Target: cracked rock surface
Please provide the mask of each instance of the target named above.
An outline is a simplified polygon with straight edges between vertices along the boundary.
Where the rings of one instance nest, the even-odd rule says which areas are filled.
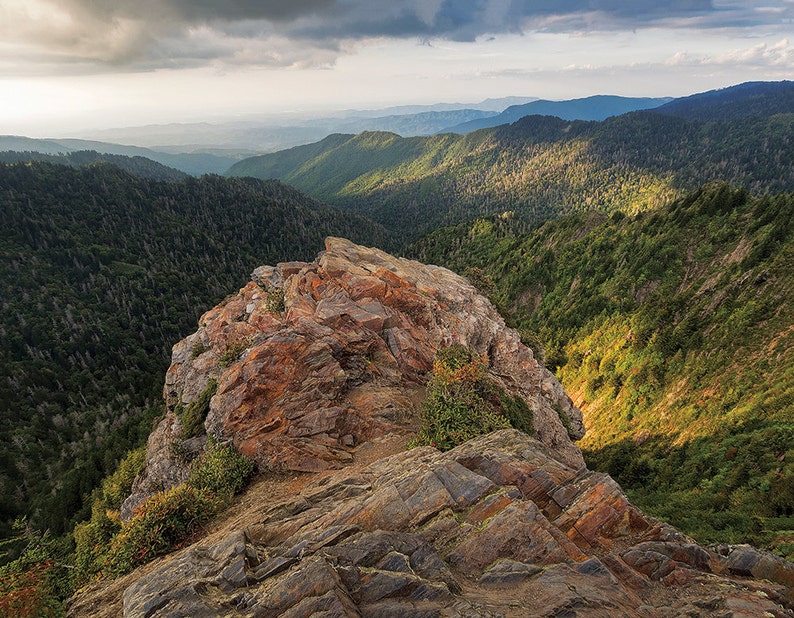
[[[792,565],[746,546],[720,551],[704,549],[671,528],[647,517],[630,504],[610,476],[571,467],[557,459],[552,448],[516,430],[504,430],[470,441],[444,454],[425,446],[382,459],[354,473],[339,471],[308,485],[300,494],[257,506],[256,521],[210,543],[199,543],[169,559],[124,590],[122,611],[127,618],[158,616],[549,616],[715,616],[793,616],[790,592]],[[762,563],[766,581],[744,577]]]

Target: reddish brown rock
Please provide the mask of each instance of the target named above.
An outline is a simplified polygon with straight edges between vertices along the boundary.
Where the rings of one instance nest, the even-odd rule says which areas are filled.
[[[214,379],[218,382],[205,423],[207,433],[219,441],[230,441],[264,470],[320,471],[349,464],[351,447],[385,433],[416,429],[417,404],[422,398],[426,376],[439,349],[457,342],[475,351],[487,362],[495,380],[511,393],[521,395],[532,409],[536,436],[572,468],[584,467],[582,457],[561,421],[559,411],[567,416],[575,438],[584,435],[580,414],[552,374],[539,364],[486,298],[462,278],[448,270],[395,257],[336,238],[328,238],[325,251],[313,263],[287,263],[257,268],[247,286],[201,317],[199,331],[175,345],[164,389],[168,412],[147,455],[146,483],[140,482],[124,509],[125,515],[154,491],[169,487],[185,475],[185,463],[157,452],[165,441],[172,444],[180,439],[180,423],[175,411],[196,401]]]
[[[127,618],[166,616],[544,616],[553,617],[794,616],[791,564],[745,545],[707,549],[637,510],[608,475],[588,471],[561,422],[558,410],[568,415],[575,435],[581,435],[581,418],[553,376],[540,366],[490,305],[466,281],[444,269],[425,266],[330,238],[327,251],[311,264],[293,263],[257,268],[250,284],[202,317],[199,330],[175,346],[164,390],[169,411],[148,441],[147,465],[124,508],[128,510],[150,493],[183,481],[189,460],[203,449],[204,435],[185,440],[177,410],[198,401],[216,381],[204,427],[213,438],[232,442],[264,471],[321,472],[299,492],[243,498],[248,511],[234,514],[216,533],[129,576],[114,607]],[[473,439],[446,453],[423,446],[363,465],[355,456],[359,445],[384,433],[409,432],[435,351],[455,341],[479,352],[503,387],[524,397],[533,412],[537,439],[510,429]],[[70,616],[90,615],[90,599],[73,603]],[[351,462],[357,464],[346,471],[328,472]]]

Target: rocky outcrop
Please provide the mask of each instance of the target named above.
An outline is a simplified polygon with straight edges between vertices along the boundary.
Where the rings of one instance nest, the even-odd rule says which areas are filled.
[[[648,518],[631,505],[611,478],[563,463],[552,448],[515,430],[503,430],[468,442],[444,454],[426,446],[385,458],[355,473],[336,472],[281,500],[256,506],[255,523],[209,539],[171,557],[126,588],[122,599],[125,618],[157,616],[540,616],[624,616],[651,617],[693,616],[774,617],[792,616],[792,598],[786,586],[794,570],[791,565],[745,546],[717,551],[704,549],[669,527]],[[747,579],[758,567],[770,581]]]
[[[468,281],[448,270],[399,258],[336,238],[328,238],[325,251],[313,263],[289,263],[260,267],[242,290],[202,316],[198,331],[175,345],[164,391],[168,412],[149,440],[146,467],[121,511],[125,520],[145,498],[184,480],[190,459],[202,448],[201,437],[186,441],[180,414],[211,396],[204,424],[208,435],[232,443],[264,471],[292,470],[308,472],[340,467],[351,462],[355,445],[385,433],[416,429],[417,404],[423,398],[426,375],[438,350],[458,342],[482,356],[500,387],[525,399],[532,411],[536,437],[567,465],[577,470],[585,465],[573,441],[584,434],[581,415],[552,374],[538,362],[492,306]]]
[[[164,390],[168,411],[149,439],[146,466],[124,506],[126,517],[146,496],[184,481],[192,458],[202,451],[207,438],[196,422],[214,439],[232,443],[267,474],[243,496],[216,530],[193,544],[72,601],[69,616],[180,617],[184,616],[293,617],[315,616],[428,617],[452,616],[631,617],[794,617],[794,565],[748,546],[704,547],[635,509],[609,475],[588,471],[572,439],[583,435],[581,416],[552,375],[539,365],[490,304],[467,281],[447,270],[400,259],[338,239],[327,239],[327,249],[314,263],[289,263],[257,268],[250,284],[202,317],[198,331],[175,346]],[[416,428],[417,409],[436,351],[455,342],[472,349],[487,362],[492,379],[511,394],[520,395],[532,410],[535,436],[506,429],[476,438],[444,454],[429,446],[397,452]]]

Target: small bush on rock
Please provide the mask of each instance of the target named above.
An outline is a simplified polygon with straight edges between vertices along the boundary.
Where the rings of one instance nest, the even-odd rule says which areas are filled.
[[[89,548],[104,539],[109,548],[101,569],[112,575],[121,575],[177,547],[200,529],[202,525],[212,519],[247,482],[254,470],[254,464],[229,445],[218,445],[210,438],[204,453],[195,460],[189,477],[185,484],[153,496],[137,509],[135,515],[120,529],[111,542],[98,527],[102,518],[94,517],[89,525],[94,527],[79,530],[78,545]],[[99,570],[99,565],[94,563],[95,572]]]
[[[265,310],[271,313],[280,313],[284,311],[285,307],[285,293],[283,288],[274,288],[268,291],[265,303]]]
[[[143,469],[146,457],[146,446],[144,445],[127,453],[120,462],[116,471],[102,481],[101,497],[108,509],[118,510],[123,502],[130,493],[133,482],[138,473]]]
[[[137,509],[136,513],[115,538],[109,553],[108,569],[111,574],[120,575],[128,572],[136,567],[170,551],[200,529],[200,527],[214,516],[223,502],[211,490],[201,489],[185,484],[153,496]]]
[[[207,446],[207,450],[196,461],[187,484],[199,490],[208,490],[220,497],[227,500],[244,487],[254,470],[254,463],[231,447],[218,445],[210,440]]]
[[[488,374],[486,365],[466,348],[457,344],[438,352],[427,388],[427,396],[423,404],[420,431],[410,446],[430,445],[443,450],[448,450],[473,437],[512,426],[528,433],[532,432],[532,412],[521,397],[508,395],[494,383]]]
[[[204,423],[210,408],[210,401],[217,389],[217,379],[211,378],[205,388],[196,400],[186,406],[180,405],[175,410],[179,418],[183,428],[182,437],[186,439],[192,437],[200,435],[204,432]]]

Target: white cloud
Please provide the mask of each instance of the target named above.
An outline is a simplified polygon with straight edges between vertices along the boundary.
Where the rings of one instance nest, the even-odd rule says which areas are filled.
[[[720,66],[738,68],[738,67],[763,69],[768,68],[778,68],[791,69],[794,65],[794,46],[786,39],[782,39],[776,42],[762,42],[749,47],[731,49],[713,54],[695,54],[684,51],[678,51],[666,60],[665,64],[671,66],[707,67],[709,66],[716,67]]]

